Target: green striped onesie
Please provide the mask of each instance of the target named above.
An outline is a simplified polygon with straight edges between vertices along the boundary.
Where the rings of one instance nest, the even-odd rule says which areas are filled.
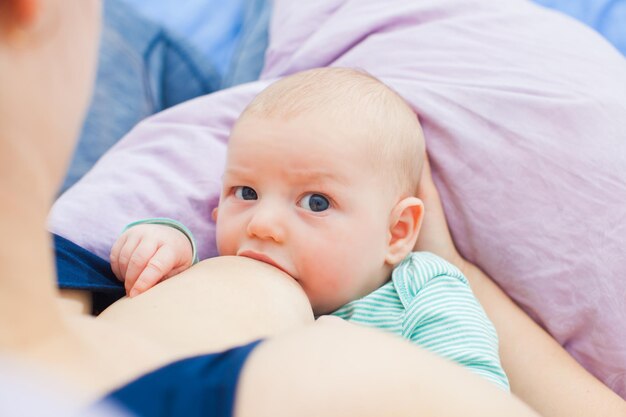
[[[458,269],[438,256],[427,252],[414,252],[409,255],[393,270],[391,280],[378,289],[362,298],[344,305],[332,314],[347,321],[388,331],[407,339],[436,354],[453,361],[486,378],[505,390],[509,390],[508,380],[501,366],[498,353],[498,339],[494,328],[472,292],[466,279]]]

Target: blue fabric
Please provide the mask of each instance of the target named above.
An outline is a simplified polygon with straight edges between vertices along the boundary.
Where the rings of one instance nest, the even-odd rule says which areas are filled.
[[[187,40],[209,60],[220,74],[228,80],[221,86],[224,88],[258,79],[264,60],[264,54],[267,47],[269,19],[271,11],[271,0],[233,0],[226,2],[219,0],[189,0],[185,2],[185,7],[181,7],[179,0],[124,0],[142,14],[161,24],[170,31]]]
[[[103,154],[140,121],[148,116],[182,102],[223,88],[258,79],[264,63],[264,55],[268,42],[268,29],[271,6],[268,0],[239,0],[211,8],[211,1],[194,3],[196,8],[203,4],[203,13],[212,15],[212,19],[197,20],[199,35],[195,43],[211,44],[217,42],[230,53],[210,48],[202,51],[181,36],[189,35],[187,30],[178,35],[163,27],[164,23],[156,23],[135,11],[126,1],[140,3],[139,0],[107,0],[104,4],[104,22],[99,57],[99,66],[94,94],[75,154],[60,192],[64,191],[81,178]],[[158,1],[141,3],[149,8],[164,4],[196,19],[204,15],[195,13],[194,8],[180,7],[180,3]],[[226,72],[223,82],[215,63]],[[174,18],[162,16],[163,22],[169,22]],[[228,28],[215,22],[230,22]]]
[[[622,54],[626,55],[626,0],[535,0],[536,3],[552,9],[558,10],[575,18],[593,28],[601,34],[617,48]]]
[[[225,88],[257,80],[263,68],[265,60],[265,53],[267,49],[269,40],[269,24],[272,10],[270,0],[245,0],[243,19],[240,31],[240,36],[232,57],[228,71],[224,74],[221,87]]]
[[[116,278],[111,269],[109,263],[74,243],[58,235],[53,235],[57,274],[58,288],[86,290],[92,292],[94,309],[93,313],[97,314],[113,302],[125,295],[123,284]]]
[[[138,14],[121,0],[107,0],[104,4],[104,20],[99,55],[99,65],[94,93],[79,142],[61,191],[67,189],[88,171],[98,158],[141,120],[150,115],[189,99],[215,91],[220,87],[221,79],[209,61],[189,44]]]
[[[182,416],[189,417],[232,417],[238,380],[245,361],[260,341],[254,342],[219,353],[204,355],[178,361],[150,373],[109,394],[104,400],[119,404],[139,416],[148,417]]]
[[[151,20],[160,24],[168,30],[187,40],[207,58],[211,61],[220,74],[226,73],[235,48],[240,38],[246,0],[186,0],[183,7],[179,0],[123,0]]]
[[[53,235],[53,239],[56,258],[56,264],[58,279],[58,284],[60,288],[71,289],[81,289],[123,295],[124,290],[123,286],[113,273],[108,262],[65,238],[57,235]]]

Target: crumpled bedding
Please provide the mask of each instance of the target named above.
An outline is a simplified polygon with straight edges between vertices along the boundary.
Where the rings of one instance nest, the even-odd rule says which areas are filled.
[[[179,105],[142,122],[97,163],[93,170],[58,200],[50,215],[50,230],[105,258],[124,225],[143,217],[173,217],[185,223],[198,238],[200,257],[215,256],[214,227],[209,214],[218,201],[228,130],[243,107],[274,78],[308,68],[333,65],[363,68],[397,90],[415,109],[422,122],[436,182],[440,190],[453,234],[461,252],[485,270],[512,298],[555,337],[579,362],[626,399],[626,281],[622,277],[626,264],[626,60],[597,33],[571,19],[523,0],[423,0],[419,2],[360,0],[321,0],[314,2],[275,1],[270,40],[261,81],[226,90]]]

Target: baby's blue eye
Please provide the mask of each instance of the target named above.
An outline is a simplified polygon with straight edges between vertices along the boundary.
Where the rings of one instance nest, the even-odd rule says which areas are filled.
[[[330,203],[328,199],[324,196],[320,194],[311,193],[304,196],[299,202],[299,206],[306,209],[310,210],[314,212],[321,212],[326,210],[330,208]]]
[[[246,186],[237,186],[234,191],[235,195],[236,198],[244,200],[256,200],[258,197],[256,192],[253,188]]]

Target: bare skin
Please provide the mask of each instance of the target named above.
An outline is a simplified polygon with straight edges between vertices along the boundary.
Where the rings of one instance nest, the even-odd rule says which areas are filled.
[[[291,277],[266,264],[243,257],[219,257],[203,261],[190,270],[164,282],[139,296],[131,298],[125,297],[112,305],[98,316],[99,320],[118,325],[167,347],[170,352],[181,357],[222,350],[299,328],[314,321],[312,310],[302,289]]]
[[[91,315],[92,309],[92,297],[89,292],[81,290],[74,290],[64,289],[59,291],[59,303],[63,311],[68,315],[76,314],[77,315]]]
[[[520,401],[461,368],[416,347],[405,340],[371,329],[357,327],[338,319],[326,316],[314,325],[268,341],[253,352],[243,370],[237,395],[236,415],[241,417],[256,416],[315,416],[326,415],[349,416],[417,415],[434,416],[518,416],[537,415]],[[267,375],[273,375],[270,389],[261,389],[267,381]],[[323,385],[315,383],[321,378],[325,381]],[[455,389],[456,384],[464,389]]]

